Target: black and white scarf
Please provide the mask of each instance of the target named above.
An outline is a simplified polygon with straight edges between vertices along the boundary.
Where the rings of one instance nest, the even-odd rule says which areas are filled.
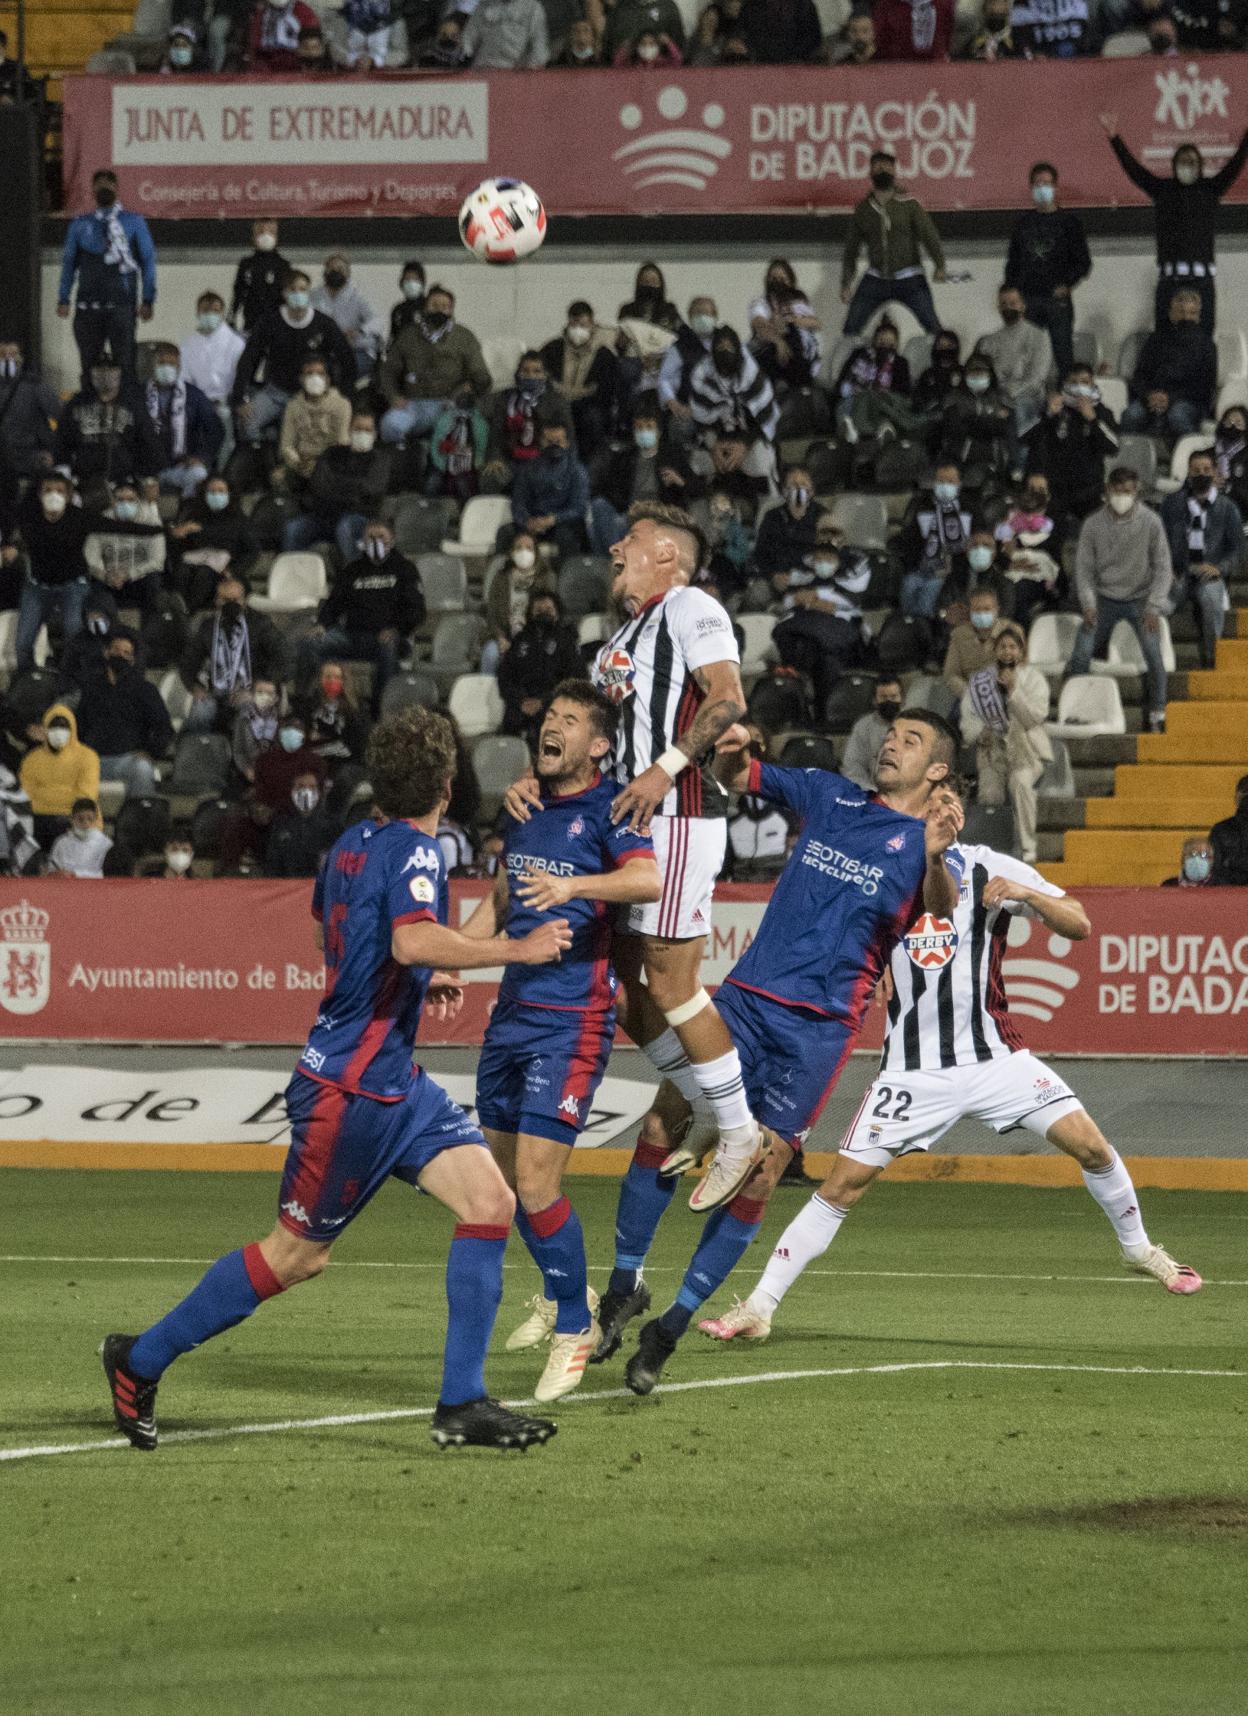
[[[181,378],[169,389],[160,389],[154,381],[148,383],[146,391],[146,401],[149,414],[158,432],[163,435],[168,426],[172,460],[176,463],[185,457],[187,449],[187,390],[185,381]]]
[[[996,667],[989,666],[973,672],[968,681],[968,694],[972,709],[992,732],[1003,736],[1008,732],[1009,722],[1008,704],[1001,690]]]
[[[925,558],[932,562],[965,552],[969,539],[969,516],[963,512],[958,502],[944,502],[932,497],[930,507],[921,517],[924,539]]]
[[[261,23],[260,44],[262,49],[267,52],[278,50],[293,52],[297,49],[300,29],[300,23],[295,6],[291,4],[281,10],[266,4]]]
[[[244,618],[240,618],[230,627],[226,627],[219,612],[214,618],[210,658],[210,688],[217,696],[228,697],[237,689],[250,687],[252,679],[249,630]]]
[[[33,834],[33,815],[30,801],[15,775],[5,765],[0,765],[0,864],[6,865],[10,874],[24,874],[27,866],[40,850]]]
[[[104,255],[105,264],[117,267],[123,276],[137,272],[137,264],[130,249],[130,245],[120,218],[121,203],[114,203],[109,209],[100,211],[107,235],[108,243]]]
[[[1225,484],[1231,480],[1233,462],[1243,454],[1248,443],[1248,438],[1240,434],[1232,438],[1227,438],[1220,435],[1215,440],[1215,455],[1220,481]]]
[[[1188,537],[1189,565],[1193,566],[1206,560],[1205,540],[1209,508],[1213,498],[1212,493],[1202,498],[1189,491],[1187,499],[1188,517]]]
[[[912,44],[917,53],[926,53],[932,48],[936,35],[937,14],[933,0],[910,0],[912,15]]]

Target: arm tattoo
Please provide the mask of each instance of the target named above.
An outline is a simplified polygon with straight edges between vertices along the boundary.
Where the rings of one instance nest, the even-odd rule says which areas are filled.
[[[737,689],[702,704],[688,729],[677,737],[676,744],[690,758],[695,759],[713,747],[717,740],[735,723],[744,717],[746,710],[738,682]],[[704,670],[694,669],[694,676],[704,692],[709,682]]]

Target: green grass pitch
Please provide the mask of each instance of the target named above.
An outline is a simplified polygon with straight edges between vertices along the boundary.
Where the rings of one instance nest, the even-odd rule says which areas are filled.
[[[1230,1195],[1149,1193],[1144,1210],[1152,1233],[1207,1276],[1207,1291],[1187,1301],[1121,1277],[1110,1230],[1085,1194],[1004,1187],[881,1184],[849,1221],[823,1266],[794,1289],[770,1342],[742,1350],[688,1337],[668,1375],[690,1385],[768,1375],[759,1383],[563,1403],[557,1439],[525,1455],[435,1451],[420,1416],[169,1443],[154,1455],[105,1450],[0,1462],[0,1710],[7,1716],[296,1716],[324,1712],[486,1716],[767,1716],[1240,1716],[1248,1705],[1248,1392],[1240,1373],[1248,1292],[1243,1201]],[[104,1331],[142,1327],[188,1289],[208,1259],[268,1229],[276,1182],[262,1175],[11,1172],[4,1174],[0,1450],[101,1441],[111,1434],[96,1347]],[[396,1184],[343,1236],[331,1271],[174,1367],[159,1401],[164,1432],[427,1408],[437,1392],[446,1214]],[[514,1240],[490,1385],[505,1398],[529,1394],[542,1357],[500,1352],[536,1278]],[[677,1204],[663,1225],[650,1278],[659,1304],[673,1293],[699,1224]],[[571,1181],[597,1266],[609,1262],[614,1181]],[[782,1191],[735,1284],[744,1291],[803,1194]],[[589,1372],[584,1395],[622,1388],[618,1361]]]

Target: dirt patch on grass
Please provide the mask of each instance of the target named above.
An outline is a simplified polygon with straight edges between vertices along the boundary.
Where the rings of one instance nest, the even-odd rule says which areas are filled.
[[[1035,1509],[1018,1518],[1020,1524],[1025,1519],[1038,1524],[1065,1525],[1103,1531],[1142,1532],[1172,1531],[1193,1535],[1220,1537],[1248,1536],[1248,1495],[1195,1497],[1147,1497],[1124,1501],[1082,1505],[1063,1509]]]

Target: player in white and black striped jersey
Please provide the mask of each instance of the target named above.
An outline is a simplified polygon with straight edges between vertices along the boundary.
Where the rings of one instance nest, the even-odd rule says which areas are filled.
[[[897,944],[889,961],[888,1025],[879,1073],[862,1100],[825,1183],[780,1237],[765,1272],[751,1295],[723,1317],[702,1322],[700,1330],[716,1339],[767,1338],[776,1307],[803,1270],[827,1249],[848,1213],[882,1170],[901,1155],[929,1149],[961,1119],[975,1118],[1002,1134],[1023,1127],[1079,1161],[1087,1189],[1105,1212],[1120,1242],[1126,1267],[1159,1280],[1172,1293],[1189,1294],[1201,1289],[1201,1277],[1148,1239],[1128,1169],[1064,1081],[1024,1047],[1010,1010],[1001,965],[1013,915],[1026,914],[1067,940],[1083,940],[1092,930],[1084,908],[1026,864],[981,845],[954,845],[966,868],[952,919],[923,915]],[[955,787],[942,785],[932,793],[930,810],[955,795]]]

